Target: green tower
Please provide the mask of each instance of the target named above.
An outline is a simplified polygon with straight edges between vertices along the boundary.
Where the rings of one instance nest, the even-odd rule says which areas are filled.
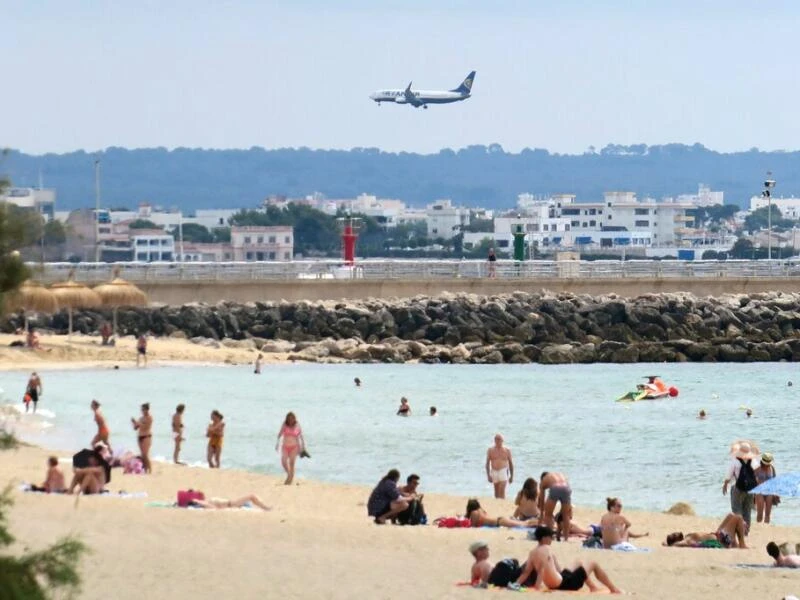
[[[515,261],[524,261],[525,257],[525,238],[526,234],[524,230],[524,225],[520,223],[512,225],[512,233],[514,237],[513,246],[514,248],[513,257]]]

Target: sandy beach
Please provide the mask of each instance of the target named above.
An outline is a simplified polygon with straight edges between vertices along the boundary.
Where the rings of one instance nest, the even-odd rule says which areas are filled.
[[[116,468],[109,489],[148,493],[148,498],[72,497],[14,492],[16,503],[10,514],[11,531],[29,548],[40,548],[62,535],[77,534],[93,549],[82,565],[84,585],[80,598],[131,598],[175,596],[198,599],[283,597],[292,598],[475,598],[492,593],[454,585],[467,578],[471,561],[466,546],[479,538],[489,542],[492,558],[515,557],[522,560],[533,545],[522,531],[503,529],[440,529],[436,527],[375,526],[366,516],[367,488],[305,481],[287,488],[277,478],[231,470],[213,470],[156,464],[152,476],[124,475]],[[651,552],[633,554],[583,549],[578,540],[553,545],[564,566],[576,559],[600,561],[620,588],[637,597],[685,599],[776,598],[800,591],[800,571],[736,568],[737,563],[769,563],[764,547],[769,540],[800,541],[800,528],[757,525],[748,539],[750,550],[663,549],[660,544],[668,532],[714,530],[718,520],[626,511],[637,530],[648,530],[651,536],[638,541]],[[173,501],[177,489],[201,489],[209,496],[232,497],[255,492],[275,510],[200,511],[145,506],[147,501]],[[32,446],[0,454],[0,482],[41,481],[48,452]],[[467,498],[426,493],[425,504],[430,517],[462,513]],[[512,502],[481,499],[490,514],[511,514]],[[602,512],[583,508],[576,510],[577,523],[597,522]]]
[[[61,335],[40,335],[41,349],[35,350],[8,346],[14,341],[20,341],[24,339],[21,335],[0,334],[0,370],[14,370],[82,368],[99,367],[118,365],[121,369],[136,365],[136,339],[132,336],[118,338],[115,346],[101,346],[101,337],[73,334],[71,340]],[[152,366],[187,363],[242,364],[253,363],[258,353],[252,349],[221,346],[217,348],[195,344],[185,339],[175,338],[148,338],[148,364]],[[287,361],[288,353],[264,353],[261,361],[265,364]]]

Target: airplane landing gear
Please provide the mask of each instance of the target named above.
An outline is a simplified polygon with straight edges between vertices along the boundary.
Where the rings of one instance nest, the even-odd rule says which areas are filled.
[[[427,110],[428,108],[429,107],[425,104],[424,106],[423,104],[423,109]]]

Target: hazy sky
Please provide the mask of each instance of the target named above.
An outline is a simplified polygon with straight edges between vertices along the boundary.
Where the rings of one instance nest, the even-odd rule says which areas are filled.
[[[720,151],[800,148],[800,85],[798,75],[800,3],[795,0],[668,0],[439,1],[435,0],[316,0],[275,3],[255,0],[204,1],[2,0],[0,145],[34,153],[100,149],[110,146],[139,147],[274,148],[278,147],[349,148],[358,146],[420,152],[498,142],[507,150],[537,147],[565,153],[581,153],[590,145],[645,143],[700,143]],[[371,102],[367,96],[376,89],[404,87],[411,79],[421,89],[454,89],[471,69],[478,70],[471,100],[424,110]]]

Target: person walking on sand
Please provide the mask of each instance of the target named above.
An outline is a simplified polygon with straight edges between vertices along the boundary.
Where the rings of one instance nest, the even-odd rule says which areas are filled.
[[[723,495],[727,494],[729,483],[733,481],[734,485],[731,489],[730,502],[732,512],[743,517],[746,528],[746,533],[750,533],[751,515],[755,497],[750,492],[757,484],[755,470],[761,465],[757,459],[757,453],[753,451],[749,442],[743,441],[733,445],[731,452],[732,458],[727,471],[722,490]]]
[[[538,544],[530,553],[522,572],[514,584],[509,584],[510,589],[518,589],[528,579],[534,570],[537,574],[536,582],[534,586],[539,591],[553,590],[578,591],[586,585],[592,593],[600,590],[599,586],[592,580],[592,574],[613,594],[621,593],[603,569],[595,561],[577,562],[572,569],[562,569],[552,551],[551,546],[555,532],[547,526],[540,526],[535,529],[534,536]]]
[[[143,466],[145,473],[151,473],[152,469],[149,454],[152,444],[152,428],[153,418],[150,412],[150,406],[148,402],[141,405],[141,411],[142,415],[139,419],[131,418],[132,425],[137,434],[137,439]]]
[[[209,468],[220,468],[221,460],[221,453],[223,445],[225,424],[223,420],[224,416],[216,409],[211,412],[211,422],[207,428],[206,435],[208,439],[207,452],[207,457]]]
[[[91,447],[94,448],[100,441],[110,447],[109,437],[110,433],[105,418],[100,409],[100,403],[95,399],[93,399],[90,406],[94,414],[94,419],[96,423],[98,430],[91,442]]]
[[[172,421],[171,425],[172,429],[172,435],[174,442],[173,463],[179,465],[184,465],[185,463],[180,462],[179,457],[181,449],[181,444],[184,440],[183,435],[184,426],[182,420],[185,407],[184,403],[176,406],[176,412],[172,417]]]
[[[41,379],[36,372],[32,372],[27,383],[26,389],[26,393],[30,398],[33,405],[33,413],[36,413],[38,401],[43,394],[43,391]],[[26,402],[26,413],[28,412],[28,408],[30,403]]]
[[[494,497],[500,499],[504,499],[507,485],[513,483],[513,474],[514,470],[512,456],[510,448],[504,446],[504,437],[498,432],[494,438],[494,445],[487,450],[485,468],[488,481],[494,485]]]
[[[295,465],[297,457],[305,451],[305,442],[303,437],[302,430],[293,412],[289,412],[286,416],[277,437],[275,449],[278,450],[279,445],[281,445],[281,464],[287,475],[284,485],[291,485],[293,481],[295,473]]]
[[[543,518],[543,525],[561,532],[559,538],[563,537],[564,541],[568,541],[571,530],[572,513],[571,488],[565,474],[557,472],[543,472],[540,481],[539,503]],[[560,502],[562,520],[557,529],[554,517],[556,505]]]
[[[147,365],[147,340],[146,335],[143,333],[138,336],[136,348],[137,349],[136,360],[136,366],[139,367],[142,361],[145,368]]]
[[[630,531],[631,523],[626,517],[621,514],[622,508],[622,504],[619,498],[614,497],[612,498],[607,498],[607,512],[601,519],[600,526],[602,534],[603,547],[608,549],[617,550],[635,550],[635,547],[629,542],[629,538],[636,538],[648,536],[648,533],[640,534],[635,534]]]
[[[259,353],[255,361],[254,368],[254,374],[261,374],[261,367],[263,356],[263,354]]]

